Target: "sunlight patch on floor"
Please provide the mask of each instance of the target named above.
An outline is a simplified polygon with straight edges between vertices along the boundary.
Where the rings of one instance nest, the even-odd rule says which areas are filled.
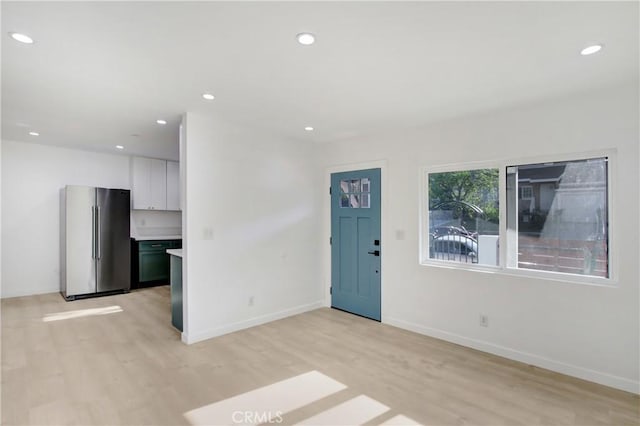
[[[324,426],[328,425],[337,426],[360,425],[388,411],[389,407],[375,400],[364,395],[361,395],[356,397],[302,421],[297,425],[305,425]]]
[[[403,415],[397,415],[380,424],[380,426],[419,426],[421,424],[412,419]]]
[[[185,413],[185,417],[193,425],[254,425],[281,420],[282,415],[316,401],[346,388],[346,386],[317,371],[313,371],[238,395]]]
[[[103,315],[121,312],[124,310],[120,306],[114,305],[113,306],[98,308],[92,308],[79,310],[69,311],[47,314],[43,318],[43,322],[47,322],[63,320],[83,317],[92,316]]]
[[[282,424],[285,414],[315,402],[347,388],[347,386],[315,370],[300,375],[186,412],[183,416],[193,425],[241,425]],[[389,411],[389,407],[365,395],[360,395],[301,421],[297,425],[361,425]],[[403,415],[398,415],[382,424],[387,425],[420,425],[415,421]]]

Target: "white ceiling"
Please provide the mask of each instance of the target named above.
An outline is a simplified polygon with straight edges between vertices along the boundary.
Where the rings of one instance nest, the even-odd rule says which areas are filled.
[[[638,79],[638,2],[375,2],[10,2],[2,1],[2,138],[112,152],[116,143],[126,146],[125,153],[177,159],[177,128],[184,111],[208,111],[230,121],[303,140],[321,142],[346,139],[358,135],[409,127],[451,117]],[[294,35],[305,30],[318,35],[314,46],[299,46]],[[25,33],[36,39],[33,45],[18,44],[6,34],[11,31]],[[606,45],[600,53],[585,58],[578,53],[582,48],[595,42]],[[206,103],[200,95],[209,90],[217,98]],[[154,123],[159,117],[170,122],[164,127]],[[41,132],[39,137],[28,136],[30,130]],[[304,132],[303,127],[314,126],[315,132]]]

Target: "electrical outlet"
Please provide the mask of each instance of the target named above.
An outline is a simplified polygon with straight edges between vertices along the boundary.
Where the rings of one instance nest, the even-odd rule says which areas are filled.
[[[250,296],[248,300],[248,306],[253,306],[254,304],[254,296]]]
[[[483,327],[488,327],[489,325],[489,320],[487,315],[481,314],[480,313],[479,320],[479,325]]]

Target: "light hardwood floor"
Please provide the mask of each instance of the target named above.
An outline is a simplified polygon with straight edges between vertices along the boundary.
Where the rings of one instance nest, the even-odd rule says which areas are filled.
[[[58,293],[2,300],[2,363],[1,416],[3,425],[99,425],[187,425],[184,413],[214,402],[314,370],[341,382],[347,388],[282,416],[285,425],[295,423],[363,394],[391,408],[372,420],[368,424],[378,424],[400,414],[426,425],[497,424],[518,424],[639,425],[640,421],[638,396],[547,371],[406,331],[331,309],[321,309],[188,346],[181,343],[178,332],[170,327],[169,287],[157,287],[120,295],[66,303]],[[43,318],[52,313],[115,306],[121,306],[122,312],[44,322]]]

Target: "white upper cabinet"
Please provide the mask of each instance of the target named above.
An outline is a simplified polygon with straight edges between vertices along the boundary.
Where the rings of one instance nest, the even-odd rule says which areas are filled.
[[[133,209],[142,210],[179,210],[179,174],[177,171],[179,167],[177,162],[146,158],[137,157],[133,157],[132,162],[132,190]]]
[[[146,158],[132,157],[132,193],[133,209],[152,209],[151,196],[151,159]]]
[[[167,194],[166,189],[167,187],[166,160],[151,159],[151,186],[150,190],[151,194],[151,208],[158,210],[167,210]]]
[[[166,186],[167,210],[174,210],[176,211],[180,210],[180,199],[179,180],[180,182],[179,163],[172,161],[166,161]]]

